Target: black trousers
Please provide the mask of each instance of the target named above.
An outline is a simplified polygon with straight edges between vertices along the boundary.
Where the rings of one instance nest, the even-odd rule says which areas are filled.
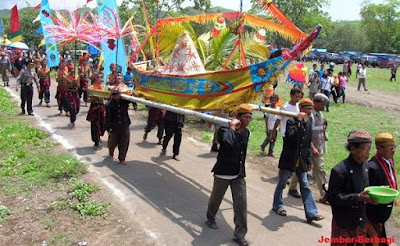
[[[180,143],[181,145],[182,137],[182,125],[177,123],[178,122],[173,122],[165,121],[165,136],[163,142],[163,149],[166,149],[171,138],[174,136],[173,153],[174,157],[175,156],[179,155]]]
[[[157,137],[160,141],[163,137],[164,131],[164,119],[162,118],[160,118],[156,123],[158,129],[157,133]],[[152,123],[152,122],[148,120],[147,125],[145,128],[145,132],[147,133],[151,132],[152,128],[151,129]]]
[[[75,109],[72,105],[67,102],[66,98],[64,98],[62,105],[63,105],[62,108],[67,112],[69,112],[70,116],[70,122],[73,123],[76,121],[76,117],[77,113]]]
[[[88,92],[86,88],[85,90],[83,89],[79,91],[81,92],[80,93],[79,97],[82,98],[82,94],[83,96],[83,100],[84,102],[88,102]]]
[[[97,145],[98,145],[100,140],[98,136],[98,128],[96,124],[97,123],[91,122],[91,138],[93,142]]]
[[[50,103],[50,92],[51,91],[47,90],[43,92],[39,92],[39,99],[42,100],[44,98],[45,103]]]
[[[23,113],[25,113],[25,103],[27,106],[27,111],[28,113],[32,113],[33,111],[32,107],[33,91],[33,86],[29,86],[23,85],[21,88],[20,96],[21,98],[21,108]]]
[[[394,79],[396,82],[396,74],[393,74],[392,72],[390,80],[391,81]]]

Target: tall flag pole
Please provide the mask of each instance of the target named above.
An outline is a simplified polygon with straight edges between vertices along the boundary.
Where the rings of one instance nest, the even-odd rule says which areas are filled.
[[[10,39],[13,43],[14,42],[22,41],[22,36],[20,28],[20,24],[17,6],[16,4],[11,10],[10,25]]]
[[[55,67],[59,65],[59,58],[57,46],[55,42],[53,41],[44,27],[48,25],[53,25],[53,22],[51,16],[51,12],[48,0],[42,0],[41,4],[40,5],[40,13],[39,13],[41,21],[41,27],[43,34],[46,48],[47,64],[48,67]]]
[[[107,76],[111,73],[110,66],[112,64],[117,64],[117,71],[123,74],[126,72],[126,62],[125,51],[124,47],[123,38],[115,40],[113,39],[103,40],[101,44],[101,49],[103,53],[104,59],[104,83],[106,83]],[[97,0],[98,10],[98,18],[100,22],[103,16],[109,16],[111,21],[114,21],[114,18],[111,18],[113,15],[112,11],[118,15],[118,9],[115,0]],[[118,20],[119,22],[119,15]]]

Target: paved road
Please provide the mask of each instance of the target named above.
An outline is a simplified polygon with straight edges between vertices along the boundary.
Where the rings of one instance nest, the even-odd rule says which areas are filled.
[[[109,190],[115,199],[112,204],[125,209],[126,219],[137,221],[147,236],[157,245],[197,245],[201,246],[216,245],[236,245],[232,240],[234,224],[231,195],[228,190],[218,214],[217,222],[220,228],[215,231],[205,226],[205,216],[207,204],[213,181],[211,170],[215,162],[216,154],[209,152],[210,146],[195,141],[189,138],[184,138],[181,147],[180,162],[171,159],[172,145],[168,146],[167,155],[160,157],[160,147],[157,143],[156,132],[150,132],[147,142],[142,141],[143,131],[146,119],[138,112],[131,111],[131,143],[127,158],[127,166],[120,165],[116,162],[107,158],[108,148],[97,151],[93,150],[90,138],[90,124],[85,120],[88,107],[82,107],[77,120],[75,130],[70,130],[67,126],[70,118],[58,115],[55,97],[55,84],[52,84],[51,109],[43,106],[34,106],[34,112],[38,120],[53,130],[55,135],[65,146],[85,159],[91,164],[89,171],[97,178],[104,189]],[[317,223],[309,224],[305,221],[303,208],[301,200],[289,197],[284,192],[284,202],[288,213],[288,217],[281,217],[271,212],[273,193],[277,180],[276,174],[278,170],[266,172],[249,164],[247,171],[248,217],[248,233],[246,238],[254,245],[322,245],[317,241],[323,236],[330,237],[331,211],[329,206],[318,204],[319,211],[326,219]],[[11,91],[15,94],[15,80],[11,80]],[[34,99],[34,105],[38,104],[37,93],[35,90]],[[102,146],[106,146],[105,140]]]

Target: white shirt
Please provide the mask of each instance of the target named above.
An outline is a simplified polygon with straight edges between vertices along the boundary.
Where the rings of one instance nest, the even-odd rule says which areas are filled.
[[[281,110],[297,113],[301,112],[300,111],[298,104],[297,102],[296,105],[289,104],[289,102],[286,102],[281,108]],[[286,123],[289,118],[290,117],[283,116],[279,116],[276,118],[280,120],[280,128],[282,137],[285,137],[286,125]]]
[[[333,78],[331,77],[327,77],[325,78],[323,77],[320,79],[321,83],[321,90],[325,90],[329,91],[331,90],[331,86],[333,83]]]
[[[278,117],[279,116],[275,114],[271,114],[265,113],[265,117],[268,117],[268,131],[273,130],[275,123]],[[279,107],[274,107],[276,108],[268,107],[270,108],[279,110]]]
[[[393,183],[395,182],[395,179],[391,164],[390,165],[390,161],[384,158],[383,158],[387,164],[389,168],[390,173]]]
[[[366,78],[367,70],[362,68],[361,68],[359,72],[359,78]]]

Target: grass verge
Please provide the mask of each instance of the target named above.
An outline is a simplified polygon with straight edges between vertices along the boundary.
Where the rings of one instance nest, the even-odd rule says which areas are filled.
[[[36,207],[27,205],[26,209],[21,209],[18,200],[28,201],[33,204],[42,200],[37,194],[39,190],[51,196],[53,191],[57,194],[65,190],[64,197],[60,198],[63,202],[56,208],[63,210],[64,216],[71,216],[70,212],[78,214],[83,218],[90,216],[106,216],[110,204],[94,201],[90,201],[90,197],[93,192],[98,191],[99,187],[88,184],[77,178],[87,172],[86,165],[70,154],[55,149],[58,143],[50,139],[47,133],[33,126],[32,118],[17,115],[18,108],[15,102],[11,101],[9,94],[4,89],[0,87],[0,201],[8,206],[0,206],[0,222],[5,224],[9,220],[15,221],[26,213],[40,214],[42,210],[35,211]],[[63,223],[53,219],[46,219],[43,226],[51,229],[56,224]],[[58,232],[54,232],[53,239],[58,239]],[[52,216],[47,209],[47,215]],[[70,235],[65,240],[70,241]]]

